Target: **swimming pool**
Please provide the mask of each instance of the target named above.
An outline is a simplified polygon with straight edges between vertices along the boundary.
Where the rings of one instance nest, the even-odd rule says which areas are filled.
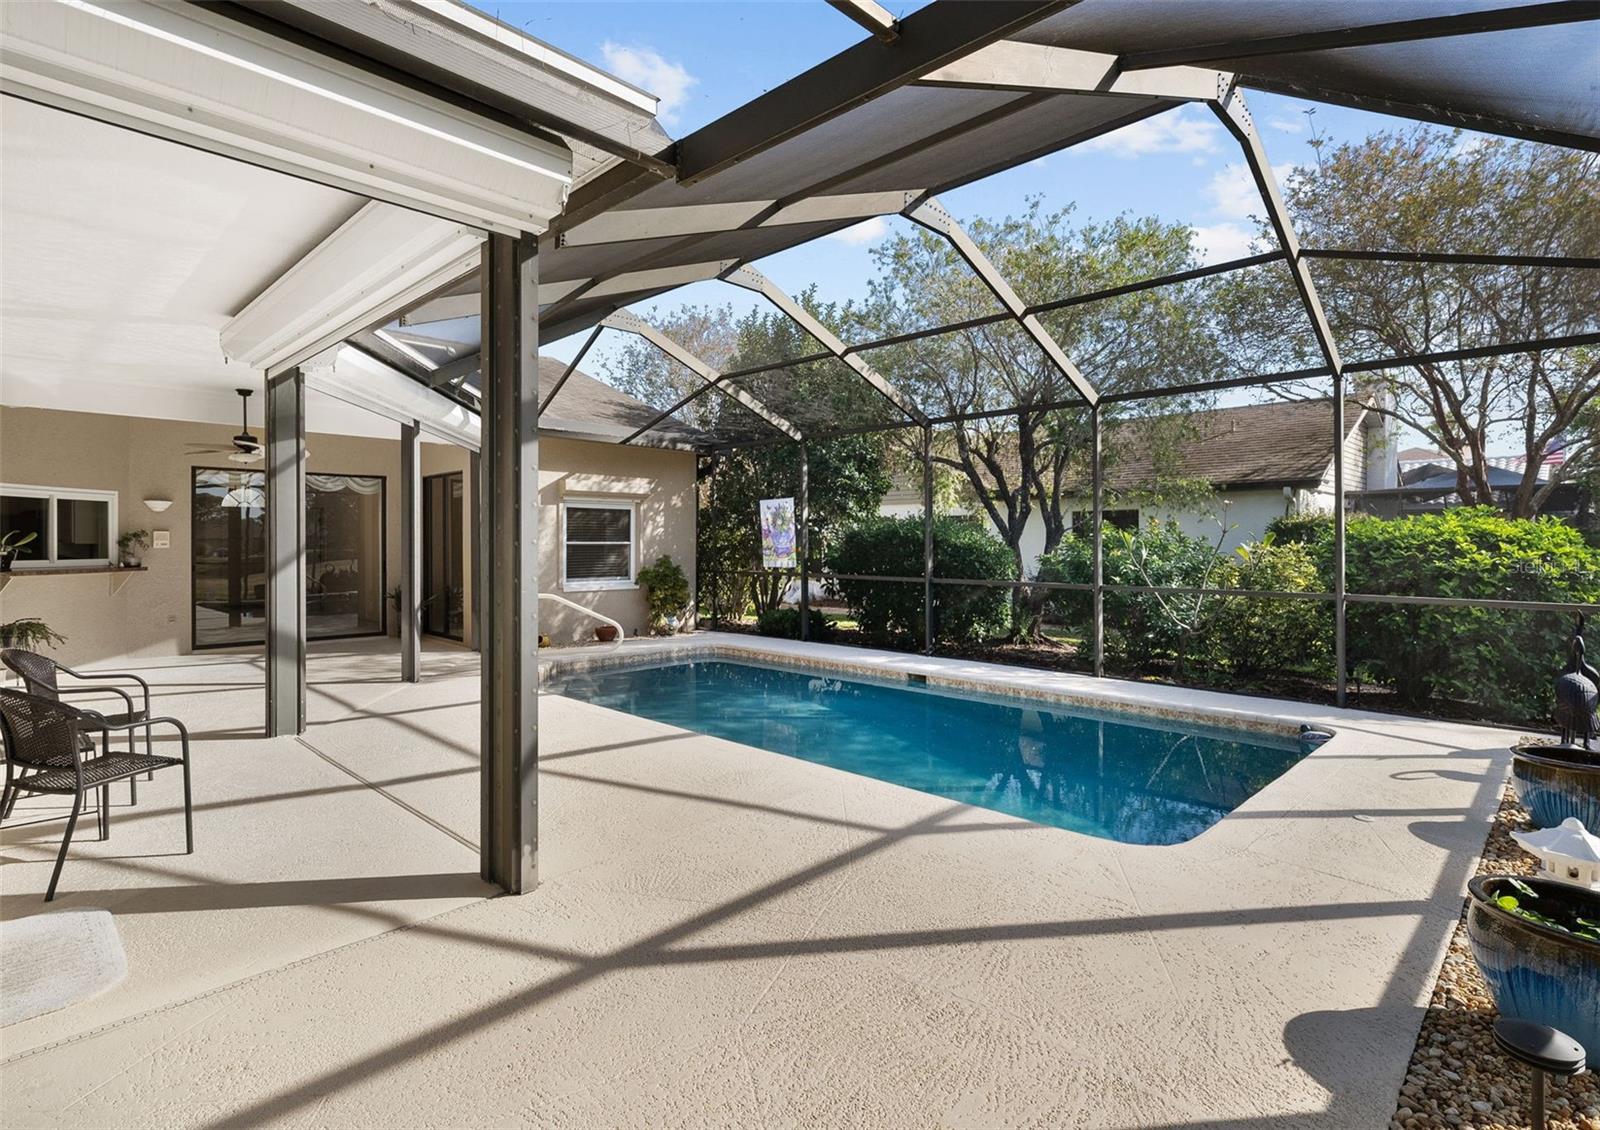
[[[666,665],[579,671],[555,677],[547,690],[586,702],[1073,831],[1129,843],[1171,845],[1196,837],[1301,759],[1307,750],[1294,739],[1094,713],[1036,700],[984,695],[742,662],[699,660]]]

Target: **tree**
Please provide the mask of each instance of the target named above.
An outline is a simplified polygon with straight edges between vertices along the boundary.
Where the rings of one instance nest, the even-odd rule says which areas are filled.
[[[1593,154],[1501,138],[1467,137],[1460,132],[1420,126],[1334,147],[1314,137],[1316,160],[1287,177],[1284,195],[1300,240],[1307,247],[1582,256],[1600,256],[1600,159]],[[1508,512],[1521,517],[1536,515],[1558,483],[1581,478],[1595,468],[1596,434],[1588,425],[1600,386],[1600,350],[1576,348],[1404,366],[1369,376],[1379,412],[1420,433],[1452,461],[1462,504],[1497,504],[1488,480],[1490,448],[1511,444],[1526,460]],[[1341,351],[1348,360],[1454,350],[1593,330],[1600,310],[1600,272],[1572,268],[1380,263],[1318,259],[1313,269]],[[1288,366],[1313,362],[1302,309],[1283,270],[1240,276],[1230,286],[1241,344]],[[1555,473],[1543,465],[1549,449],[1566,441],[1565,462]],[[1263,222],[1258,241],[1262,248],[1276,246]],[[1298,357],[1283,356],[1283,342],[1298,342]]]
[[[750,409],[721,392],[707,392],[680,411],[679,418],[719,437],[746,444],[705,462],[700,501],[699,548],[702,578],[718,587],[718,605],[731,612],[753,603],[758,614],[778,606],[791,580],[785,574],[762,572],[757,512],[761,498],[798,496],[801,446],[763,422]],[[875,512],[890,486],[881,435],[865,434],[807,443],[809,509],[806,522],[811,562],[818,563],[842,528]],[[819,352],[821,346],[785,315],[755,311],[735,319],[731,307],[688,307],[657,321],[664,333],[724,373]],[[728,382],[805,432],[834,430],[881,408],[882,398],[846,367],[831,361],[810,363]],[[703,385],[703,381],[644,341],[633,341],[602,369],[610,384],[664,409]],[[826,321],[838,315],[807,290],[799,299]]]
[[[962,476],[976,504],[1011,551],[1018,576],[1024,572],[1023,534],[1036,513],[1044,528],[1044,553],[1054,550],[1068,529],[1071,486],[1086,483],[1090,419],[1086,409],[1063,407],[1077,395],[1043,350],[1009,318],[871,352],[871,362],[932,416],[990,414],[956,421],[938,433],[932,459]],[[1187,269],[1198,263],[1188,226],[1125,217],[1073,228],[1071,207],[1048,213],[1035,198],[1020,216],[972,221],[969,232],[1026,302],[1078,295]],[[1068,307],[1041,315],[1046,327],[1088,380],[1102,391],[1132,390],[1209,379],[1226,368],[1207,314],[1189,287],[1179,285]],[[865,301],[847,311],[860,337],[884,337],[990,315],[1000,308],[991,294],[941,237],[920,231],[891,238],[873,251],[878,271]],[[1012,632],[1033,631],[1037,617],[1017,615]]]

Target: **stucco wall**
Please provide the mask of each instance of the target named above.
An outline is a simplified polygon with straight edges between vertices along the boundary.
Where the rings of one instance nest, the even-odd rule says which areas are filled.
[[[0,407],[0,481],[33,485],[118,491],[118,532],[140,528],[170,532],[170,548],[146,551],[146,572],[116,575],[28,576],[18,569],[0,591],[0,621],[38,615],[68,640],[52,654],[73,665],[115,657],[184,654],[191,650],[191,500],[193,467],[229,467],[225,455],[189,455],[188,444],[226,444],[237,428],[221,425],[18,407]],[[385,556],[389,585],[398,577],[398,441],[314,434],[308,436],[308,470],[315,473],[386,476]],[[143,505],[146,498],[171,499],[171,507],[158,515]]]
[[[190,499],[192,466],[227,466],[223,456],[189,456],[186,445],[227,443],[234,429],[229,426],[28,408],[0,407],[0,482],[118,491],[120,529],[169,530],[171,548],[146,552],[147,572],[114,575],[38,576],[13,575],[0,590],[0,621],[38,615],[69,641],[53,653],[71,665],[116,657],[185,654],[191,650],[190,601],[191,586]],[[564,592],[559,577],[560,502],[570,493],[594,496],[635,495],[639,518],[637,566],[647,565],[667,553],[694,579],[695,461],[692,454],[545,438],[540,440],[540,591],[555,592],[619,620],[632,635],[646,628],[648,617],[643,593],[638,587],[594,592]],[[310,472],[386,476],[386,585],[392,587],[399,578],[399,428],[394,441],[321,434],[307,436]],[[593,620],[547,603],[541,609],[541,628],[559,642],[592,637]],[[448,445],[423,443],[423,473],[468,469],[468,452]],[[159,515],[144,507],[143,498],[171,498],[173,506]],[[471,562],[469,546],[466,602],[471,607]]]

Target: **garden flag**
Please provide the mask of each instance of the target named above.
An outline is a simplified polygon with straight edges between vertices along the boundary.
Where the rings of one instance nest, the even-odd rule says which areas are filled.
[[[763,567],[770,569],[796,567],[796,543],[795,500],[791,498],[766,499],[759,501],[759,512]]]

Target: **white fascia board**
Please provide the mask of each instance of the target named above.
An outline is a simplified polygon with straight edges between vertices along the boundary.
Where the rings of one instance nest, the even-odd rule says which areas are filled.
[[[923,194],[914,190],[828,195],[805,198],[777,209],[775,201],[758,200],[609,211],[558,234],[559,246],[572,247],[666,237],[727,232],[753,225],[762,228],[831,221],[860,220],[899,213]],[[757,221],[766,212],[772,213]]]
[[[416,423],[422,431],[442,440],[477,452],[481,442],[480,416],[354,347],[344,346],[323,355],[304,368],[306,387],[403,424]]]
[[[477,268],[483,236],[482,231],[373,200],[258,295],[221,329],[222,352],[230,359],[273,374],[293,366]]]
[[[561,210],[571,181],[571,155],[565,146],[452,105],[194,4],[41,0],[0,5],[0,90],[459,222],[507,233],[541,233]]]

